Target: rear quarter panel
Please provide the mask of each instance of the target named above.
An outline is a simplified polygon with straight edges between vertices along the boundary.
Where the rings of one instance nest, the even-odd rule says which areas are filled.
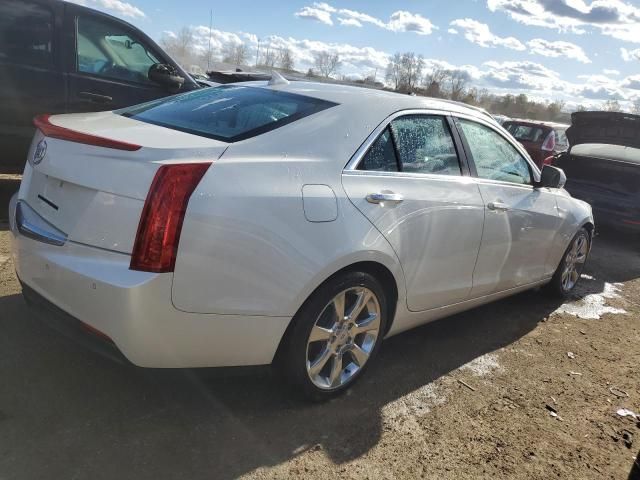
[[[373,111],[369,118],[380,118],[373,123],[362,122],[358,111],[346,116],[339,106],[263,135],[232,145],[211,167],[191,198],[183,227],[174,275],[172,296],[175,307],[188,312],[205,313],[292,316],[312,292],[327,278],[340,269],[359,261],[375,261],[387,267],[396,279],[400,298],[404,298],[404,279],[395,254],[386,240],[349,200],[342,188],[341,173],[348,160],[368,135],[386,115]],[[311,222],[305,216],[301,191],[305,185],[326,185],[334,192],[338,215],[333,221]]]

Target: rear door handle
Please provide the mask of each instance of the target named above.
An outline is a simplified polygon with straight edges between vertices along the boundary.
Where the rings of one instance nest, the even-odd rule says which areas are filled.
[[[111,96],[103,95],[90,92],[80,92],[79,97],[86,100],[97,103],[110,103],[114,100]]]
[[[401,194],[390,192],[381,192],[379,193],[371,193],[366,196],[366,200],[370,203],[378,204],[387,203],[391,203],[396,204],[402,202],[404,198]]]
[[[490,210],[495,211],[507,211],[509,210],[509,206],[504,203],[500,202],[491,202],[487,204],[487,208]]]

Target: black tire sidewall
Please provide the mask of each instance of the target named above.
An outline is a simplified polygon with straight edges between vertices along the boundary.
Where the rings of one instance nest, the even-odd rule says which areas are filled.
[[[339,274],[318,287],[296,314],[292,321],[292,327],[288,333],[282,354],[279,359],[279,367],[293,386],[309,399],[320,401],[338,395],[352,386],[366,371],[377,354],[385,332],[388,320],[387,297],[381,284],[369,272],[354,272]],[[380,332],[367,362],[353,377],[348,383],[337,388],[329,390],[322,389],[313,384],[307,373],[306,367],[307,355],[307,341],[311,331],[317,319],[325,308],[334,297],[344,290],[359,286],[366,287],[374,293],[379,303],[381,315]]]

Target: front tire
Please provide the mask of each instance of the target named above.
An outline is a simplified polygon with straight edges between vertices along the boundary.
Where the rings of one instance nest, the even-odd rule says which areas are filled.
[[[575,235],[564,254],[562,259],[549,285],[549,290],[553,295],[565,298],[571,293],[577,284],[580,278],[586,262],[590,249],[591,238],[589,233],[585,228],[581,228]]]
[[[386,329],[388,318],[387,300],[384,290],[375,277],[366,272],[345,272],[334,277],[320,287],[311,295],[292,320],[292,326],[285,339],[278,357],[278,367],[293,386],[307,398],[317,401],[324,400],[338,395],[353,385],[362,375],[377,353]]]

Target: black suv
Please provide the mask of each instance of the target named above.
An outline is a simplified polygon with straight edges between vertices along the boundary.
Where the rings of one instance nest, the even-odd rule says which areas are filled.
[[[140,30],[121,20],[88,8],[59,0],[0,0],[0,173],[21,173],[33,133],[32,118],[39,113],[60,113],[111,110],[198,88],[198,84],[185,72],[152,40]]]

